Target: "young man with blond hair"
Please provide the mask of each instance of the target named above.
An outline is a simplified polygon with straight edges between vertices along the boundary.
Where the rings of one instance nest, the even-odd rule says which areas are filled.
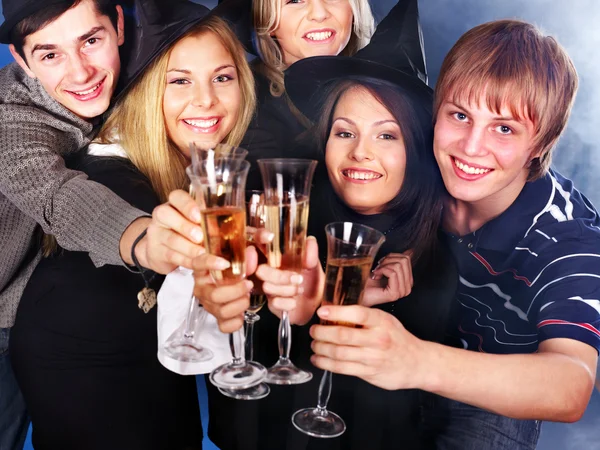
[[[377,309],[361,307],[323,307],[317,312],[322,319],[360,324],[363,328],[316,326],[310,331],[315,341],[313,362],[320,368],[360,377],[373,384],[388,389],[419,389],[440,395],[432,399],[434,407],[428,413],[431,436],[435,436],[437,449],[535,449],[542,420],[573,422],[582,417],[593,389],[600,341],[600,217],[588,200],[565,178],[550,168],[553,150],[567,123],[579,81],[571,60],[558,42],[527,23],[510,19],[479,25],[462,36],[444,60],[435,93],[434,151],[448,193],[443,214],[443,230],[458,267],[459,281],[454,310],[448,328],[448,346],[422,341],[409,334],[395,318]]]

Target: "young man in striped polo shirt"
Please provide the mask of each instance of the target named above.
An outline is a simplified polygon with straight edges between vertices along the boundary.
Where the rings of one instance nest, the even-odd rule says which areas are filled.
[[[434,152],[449,195],[443,212],[443,230],[456,261],[460,277],[455,305],[448,329],[450,347],[421,341],[408,333],[397,320],[381,311],[357,307],[325,307],[317,312],[324,319],[362,324],[362,329],[316,326],[311,331],[315,339],[313,363],[322,368],[357,376],[387,389],[419,388],[439,395],[430,412],[438,449],[530,449],[536,446],[541,420],[570,422],[578,420],[586,409],[594,384],[600,338],[600,217],[588,200],[574,188],[572,182],[549,168],[554,147],[567,122],[578,85],[577,73],[564,49],[553,39],[525,22],[506,20],[480,25],[463,35],[444,60],[436,88],[434,109],[435,125]]]

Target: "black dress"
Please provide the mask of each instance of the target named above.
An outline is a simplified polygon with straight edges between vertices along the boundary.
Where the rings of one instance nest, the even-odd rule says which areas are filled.
[[[55,256],[43,259],[35,270],[24,292],[11,333],[10,352],[15,374],[26,401],[33,425],[33,444],[36,450],[112,450],[121,449],[160,450],[201,449],[202,435],[195,379],[174,374],[161,366],[156,357],[157,348],[156,307],[145,315],[137,306],[137,293],[144,286],[141,276],[122,267],[108,266],[96,268],[86,253],[61,250]],[[90,178],[103,184],[140,209],[150,212],[159,202],[146,179],[126,160],[119,158],[98,158],[87,156],[72,164],[88,173]],[[156,279],[153,288],[158,289],[163,279]]]
[[[354,377],[334,375],[332,392],[328,408],[342,416],[348,428],[341,437],[330,439],[311,438],[296,430],[290,420],[292,414],[299,409],[316,405],[318,385],[323,372],[312,365],[309,359],[312,353],[310,346],[309,326],[292,327],[291,359],[298,366],[313,373],[313,378],[309,383],[293,386],[271,386],[271,394],[264,399],[256,401],[240,401],[221,396],[213,386],[207,383],[209,394],[209,436],[222,450],[319,450],[387,450],[392,448],[414,450],[431,448],[422,434],[422,408],[425,397],[423,391],[413,390],[386,391]],[[441,246],[430,265],[423,270],[410,295],[395,302],[379,306],[398,318],[409,331],[422,339],[438,342],[443,340],[449,309],[456,289],[457,273],[449,253]],[[386,240],[377,257],[406,250],[399,239],[403,233],[400,226],[390,231],[394,218],[386,215],[364,216],[352,211],[334,195],[324,170],[320,170],[316,178],[311,197],[309,233],[318,238],[321,257],[325,260],[326,247],[324,226],[331,221],[352,221],[365,224],[386,233]],[[277,332],[279,321],[267,308],[262,308],[260,321],[255,325],[255,359],[268,367],[278,359]]]

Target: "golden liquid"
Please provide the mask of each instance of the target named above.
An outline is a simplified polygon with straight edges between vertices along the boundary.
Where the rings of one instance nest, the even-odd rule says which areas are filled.
[[[303,197],[299,199],[292,198],[290,199],[284,199],[282,207],[278,204],[265,206],[265,228],[274,234],[274,239],[269,244],[267,248],[269,266],[299,272],[302,270],[303,251],[305,246],[309,207],[308,197]]]
[[[228,207],[216,207],[207,209],[201,212],[202,216],[202,226],[205,237],[206,246],[208,253],[221,257],[230,262],[231,266],[223,271],[211,271],[211,274],[216,283],[220,284],[235,283],[245,277],[245,259],[246,237],[245,225],[246,221],[244,208]]]
[[[363,295],[365,286],[369,275],[372,262],[371,258],[342,258],[338,259],[332,259],[327,262],[324,298],[321,305],[355,305],[359,303]],[[338,325],[356,327],[353,323],[337,322],[322,320],[321,323],[325,325]]]

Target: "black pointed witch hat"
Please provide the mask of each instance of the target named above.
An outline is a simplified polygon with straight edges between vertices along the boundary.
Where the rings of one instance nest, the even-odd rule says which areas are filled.
[[[333,82],[345,79],[374,79],[402,87],[406,91],[423,100],[424,107],[432,102],[432,89],[428,87],[421,29],[419,23],[417,0],[399,0],[398,3],[378,26],[369,44],[351,57],[335,56],[319,56],[302,59],[290,66],[285,72],[285,84],[286,92],[296,107],[307,117],[314,122],[318,119],[327,91]]]
[[[227,22],[243,44],[247,43],[249,39],[251,26],[251,12],[252,0],[223,0],[212,10],[200,4],[187,0],[134,0],[135,31],[129,35],[130,42],[126,42],[127,47],[123,53],[126,64],[122,70],[119,94],[121,97],[152,61],[174,42],[195,26],[214,14]]]

